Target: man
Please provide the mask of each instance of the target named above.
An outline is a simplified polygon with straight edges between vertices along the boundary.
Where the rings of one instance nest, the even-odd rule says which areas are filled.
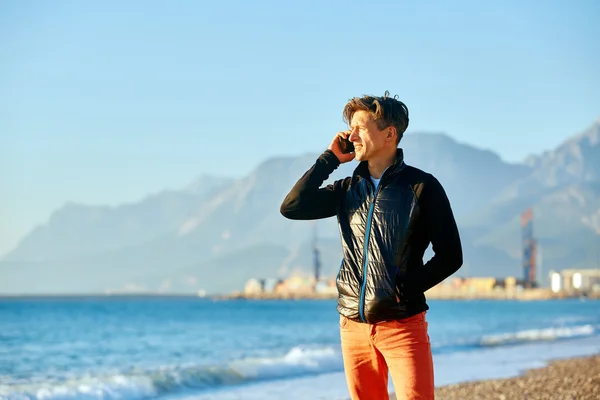
[[[407,106],[387,93],[382,97],[366,96],[350,99],[342,114],[351,129],[337,134],[327,149],[293,187],[280,206],[281,215],[293,220],[309,220],[337,216],[343,249],[343,259],[336,279],[342,351],[347,383],[352,399],[388,399],[388,371],[391,376],[398,399],[434,399],[433,363],[425,313],[429,309],[424,292],[442,281],[458,270],[462,264],[462,247],[457,227],[449,201],[441,184],[430,174],[405,164],[402,150],[398,145],[408,125],[409,119]],[[338,166],[354,159],[360,162],[352,175],[325,187],[320,186]],[[348,139],[354,146],[354,153],[343,153],[340,146],[341,139]],[[434,255],[425,265],[422,256],[431,242]]]

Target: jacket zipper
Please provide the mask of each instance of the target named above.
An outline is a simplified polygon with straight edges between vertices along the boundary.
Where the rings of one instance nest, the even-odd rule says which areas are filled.
[[[374,195],[370,207],[368,215],[366,232],[365,237],[364,251],[363,272],[363,281],[361,287],[359,308],[361,321],[365,323],[364,311],[364,307],[365,291],[367,279],[368,252],[368,246],[373,213],[375,201],[378,191]]]
[[[366,231],[365,236],[364,253],[363,270],[363,281],[361,287],[360,295],[359,310],[360,318],[362,322],[366,322],[364,314],[364,309],[365,293],[367,278],[368,252],[368,248],[370,233],[372,222],[372,217],[374,209],[375,202],[378,194],[382,186],[383,181],[383,177],[387,171],[387,168],[383,173],[380,180],[378,187],[373,196],[370,206],[368,215]],[[405,164],[403,163],[399,166],[401,171],[404,168]]]
[[[363,281],[361,286],[359,308],[361,322],[366,322],[364,314],[364,309],[365,293],[367,278],[368,254],[368,247],[371,227],[372,225],[372,217],[374,210],[375,202],[383,182],[383,176],[387,170],[382,174],[378,187],[373,195],[368,214],[366,230],[365,235],[365,240],[363,254],[364,252],[363,269]]]

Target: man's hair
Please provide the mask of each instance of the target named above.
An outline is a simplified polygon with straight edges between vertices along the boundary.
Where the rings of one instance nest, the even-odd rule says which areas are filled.
[[[348,101],[343,110],[343,118],[345,122],[349,124],[355,112],[360,111],[364,111],[371,112],[378,129],[382,130],[390,126],[394,126],[397,131],[397,144],[398,144],[407,128],[409,123],[409,114],[407,106],[402,102],[398,100],[398,96],[390,97],[388,90],[382,97],[367,95],[363,95],[361,98],[355,97]]]

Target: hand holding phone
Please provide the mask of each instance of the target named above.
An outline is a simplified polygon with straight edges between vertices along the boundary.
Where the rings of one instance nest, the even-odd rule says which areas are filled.
[[[345,163],[353,160],[355,156],[354,153],[354,145],[348,138],[350,134],[350,131],[345,131],[343,132],[339,132],[336,136],[332,141],[328,149],[333,152],[341,163]]]
[[[342,154],[347,154],[353,152],[354,152],[354,146],[352,142],[347,138],[342,137],[338,135],[338,139],[340,146],[340,147]]]

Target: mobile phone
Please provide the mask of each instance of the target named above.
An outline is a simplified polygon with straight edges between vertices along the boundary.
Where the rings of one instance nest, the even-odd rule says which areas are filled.
[[[338,139],[342,153],[346,154],[350,153],[354,151],[354,146],[352,142],[348,139],[346,138],[338,137]]]

